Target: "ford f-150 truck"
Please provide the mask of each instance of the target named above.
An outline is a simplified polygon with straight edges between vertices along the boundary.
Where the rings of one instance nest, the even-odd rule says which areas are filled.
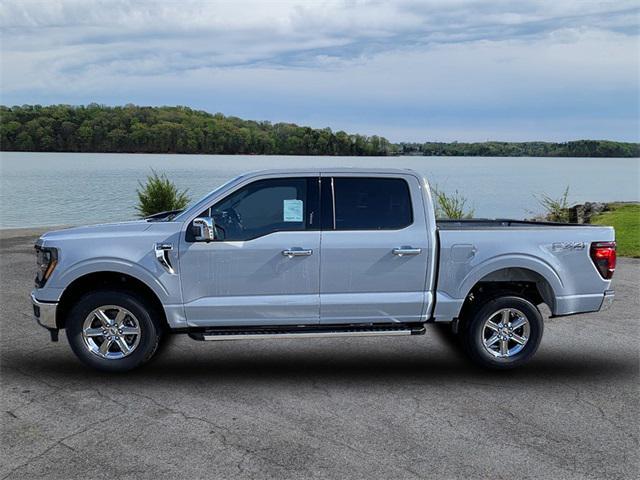
[[[236,177],[184,211],[164,213],[137,221],[73,228],[46,233],[35,242],[38,270],[31,298],[36,319],[57,340],[59,329],[65,329],[71,348],[84,363],[101,370],[122,371],[135,368],[151,358],[165,334],[183,333],[198,341],[325,337],[421,335],[428,323],[449,322],[471,359],[483,366],[502,369],[523,365],[536,351],[543,335],[543,318],[537,306],[545,303],[554,317],[598,310],[609,305],[615,293],[610,289],[616,261],[614,230],[610,227],[500,220],[436,220],[428,181],[410,170],[337,168],[289,171],[275,170],[252,173]]]

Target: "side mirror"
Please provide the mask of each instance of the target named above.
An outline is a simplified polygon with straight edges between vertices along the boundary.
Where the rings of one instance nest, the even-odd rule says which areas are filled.
[[[215,231],[214,222],[212,217],[200,217],[195,219],[194,219],[192,223],[195,241],[200,241],[209,242],[215,239]]]

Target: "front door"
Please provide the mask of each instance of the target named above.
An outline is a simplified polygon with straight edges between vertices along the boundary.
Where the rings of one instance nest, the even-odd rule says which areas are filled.
[[[322,231],[321,280],[321,323],[332,324],[357,323],[404,323],[424,321],[424,309],[427,301],[426,282],[429,254],[429,243],[420,182],[413,175],[399,176],[378,175],[367,177],[357,177],[346,174],[322,175],[324,209],[333,207],[333,215],[328,216]]]
[[[214,217],[217,238],[209,243],[192,241],[187,233],[180,246],[180,266],[185,312],[189,326],[231,326],[305,324],[316,324],[319,320],[319,262],[320,256],[319,205],[319,179],[315,177],[281,177],[257,180],[240,186],[200,215]]]

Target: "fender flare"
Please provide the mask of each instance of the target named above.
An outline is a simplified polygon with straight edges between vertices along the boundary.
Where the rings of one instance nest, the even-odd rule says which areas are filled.
[[[66,269],[62,276],[58,278],[56,283],[61,286],[61,292],[78,279],[86,275],[103,272],[120,273],[134,278],[149,287],[163,304],[169,301],[169,293],[162,283],[158,280],[154,274],[140,265],[120,258],[108,257],[99,257],[88,260],[79,262]]]
[[[460,298],[465,299],[476,284],[490,274],[502,270],[515,268],[529,270],[542,277],[548,284],[555,299],[564,289],[564,285],[562,280],[555,269],[548,263],[536,257],[522,254],[506,254],[497,257],[493,257],[478,265],[469,272],[462,281],[458,291]],[[555,306],[550,305],[551,309]]]

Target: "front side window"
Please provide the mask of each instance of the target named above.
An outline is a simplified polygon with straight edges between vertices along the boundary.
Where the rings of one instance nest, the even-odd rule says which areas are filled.
[[[333,184],[335,199],[335,230],[394,230],[404,228],[413,222],[412,208],[409,187],[405,180],[397,178],[369,178],[347,177],[334,177]]]
[[[216,227],[216,239],[224,241],[246,241],[279,231],[296,231],[316,229],[318,201],[317,179],[309,178],[282,178],[256,181],[239,189],[204,212],[202,216],[212,216]]]

